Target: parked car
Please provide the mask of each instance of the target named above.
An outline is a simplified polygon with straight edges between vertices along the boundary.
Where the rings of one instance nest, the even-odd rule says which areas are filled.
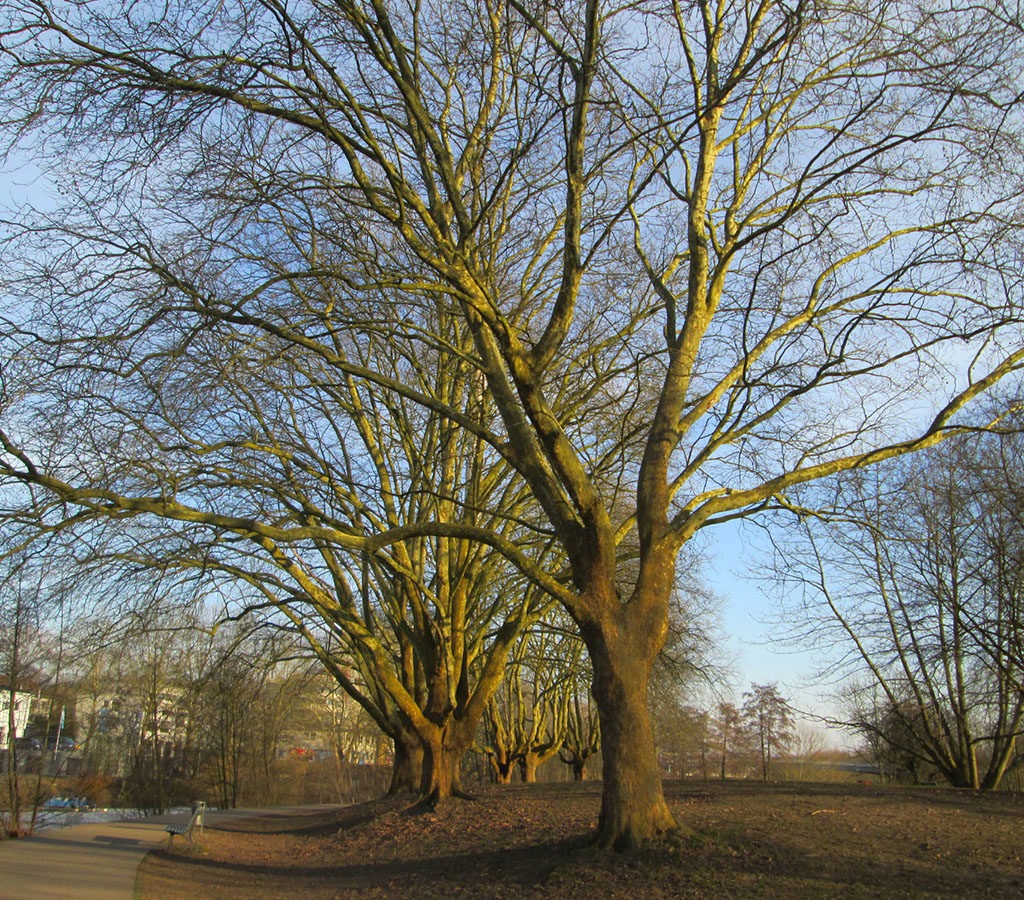
[[[63,736],[59,738],[47,738],[47,748],[52,751],[57,752],[69,752],[77,749],[78,744],[74,738],[67,736]]]
[[[39,752],[42,748],[42,744],[37,738],[29,737],[18,737],[15,741],[17,751]]]
[[[44,809],[57,810],[63,810],[82,811],[92,809],[93,805],[86,797],[52,797],[43,804]]]

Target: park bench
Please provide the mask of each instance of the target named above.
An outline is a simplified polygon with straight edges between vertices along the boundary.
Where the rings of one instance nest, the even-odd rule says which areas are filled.
[[[195,801],[192,807],[190,820],[186,823],[171,823],[165,826],[165,831],[169,834],[168,847],[172,845],[175,836],[182,836],[187,837],[191,848],[195,846],[194,835],[194,828],[198,825],[202,834],[206,804],[202,801]]]

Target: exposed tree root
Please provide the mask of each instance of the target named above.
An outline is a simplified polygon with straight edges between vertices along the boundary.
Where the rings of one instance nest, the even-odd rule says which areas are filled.
[[[440,796],[435,792],[420,797],[403,811],[409,815],[415,815],[440,812],[454,804],[455,801],[464,801],[475,802],[477,798],[473,795],[459,788],[454,788],[449,796]]]

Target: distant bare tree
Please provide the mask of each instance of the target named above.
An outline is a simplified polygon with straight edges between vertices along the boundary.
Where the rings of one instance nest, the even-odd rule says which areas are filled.
[[[33,579],[24,559],[8,558],[6,569],[0,583],[0,645],[3,649],[0,658],[0,689],[7,695],[5,699],[6,720],[3,724],[4,740],[0,749],[5,769],[6,799],[0,820],[0,839],[20,835],[22,831],[22,815],[26,808],[31,809],[35,804],[26,803],[19,774],[23,763],[19,740],[17,709],[21,704],[21,693],[30,694],[31,690],[28,675],[32,670],[39,631],[40,605],[40,587],[37,579]]]
[[[588,764],[602,751],[602,736],[599,712],[586,682],[579,678],[569,683],[566,699],[566,733],[559,751],[559,757],[563,763],[570,767],[575,782],[586,781]]]
[[[534,782],[538,767],[558,753],[565,738],[570,690],[568,686],[578,678],[583,656],[582,643],[573,635],[542,622],[523,635],[512,653],[502,684],[490,702],[485,720],[480,748],[488,758],[498,783],[509,783],[517,767],[524,782]]]
[[[793,714],[788,702],[779,692],[776,684],[752,684],[750,692],[745,692],[742,713],[745,724],[759,753],[760,769],[764,781],[771,779],[773,761],[790,746],[796,737]]]
[[[711,743],[717,763],[719,778],[725,781],[735,760],[746,755],[747,743],[740,710],[733,703],[723,702],[717,706],[710,720]]]
[[[1017,760],[1017,744],[1024,720],[1024,560],[1022,438],[1013,429],[1005,435],[951,442],[909,463],[877,473],[877,477],[851,480],[834,500],[834,513],[830,522],[805,522],[803,555],[798,546],[789,546],[787,571],[806,591],[810,635],[850,649],[850,668],[867,673],[869,685],[857,693],[852,704],[855,725],[878,749],[897,756],[912,774],[926,766],[956,786],[986,789],[998,787],[1005,770]],[[827,619],[812,609],[824,600]]]
[[[56,751],[47,740],[58,737],[63,715],[58,705],[44,716],[33,711],[27,726],[39,728],[40,751],[31,751],[34,761],[31,780],[24,777],[30,751],[19,748],[16,710],[22,703],[38,703],[42,688],[50,695],[63,687],[69,658],[67,631],[75,607],[74,574],[67,561],[67,548],[8,519],[0,533],[0,688],[5,694],[6,719],[2,724],[4,739],[0,747],[5,770],[6,802],[0,816],[0,830],[5,838],[34,832],[44,792],[45,760]]]

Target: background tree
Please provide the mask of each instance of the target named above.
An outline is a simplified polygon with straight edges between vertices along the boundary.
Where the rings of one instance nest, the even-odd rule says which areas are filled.
[[[766,781],[771,778],[773,761],[792,744],[796,736],[792,712],[787,701],[779,692],[776,684],[751,684],[751,691],[743,693],[744,703],[741,711],[746,728],[750,731],[753,741],[759,752],[759,760],[762,779]]]
[[[717,707],[710,721],[710,743],[713,748],[720,779],[726,780],[737,759],[745,755],[747,747],[741,712],[733,703],[721,702]]]
[[[565,735],[559,751],[559,759],[571,769],[574,781],[579,782],[587,780],[589,766],[603,750],[600,713],[590,689],[589,679],[577,676],[565,683],[566,723]],[[602,771],[603,775],[603,758],[602,754]]]
[[[523,782],[534,783],[538,767],[558,753],[565,738],[570,690],[566,686],[577,678],[583,655],[582,645],[574,635],[568,634],[554,622],[538,624],[522,635],[509,661],[502,684],[491,699],[483,725],[480,749],[488,758],[498,783],[509,783],[517,767]]]
[[[718,629],[717,612],[720,601],[708,588],[703,567],[703,559],[690,551],[681,570],[670,610],[668,638],[653,668],[648,689],[648,699],[662,769],[678,778],[696,770],[706,779],[709,765],[709,714],[698,708],[703,696],[723,681],[725,673],[718,656]]]
[[[848,719],[864,741],[867,757],[875,763],[882,781],[893,784],[907,779],[915,784],[931,779],[931,773],[921,772],[928,763],[918,736],[922,731],[917,715],[911,710],[912,703],[902,710],[895,710],[887,696],[881,691],[876,683],[852,684],[847,697]]]
[[[19,736],[17,711],[22,701],[22,693],[29,693],[34,686],[28,677],[38,662],[38,645],[40,610],[40,587],[38,581],[34,579],[24,559],[8,558],[3,577],[0,581],[0,634],[4,652],[0,660],[0,689],[7,695],[5,704],[6,720],[3,724],[4,739],[2,749],[6,783],[6,797],[0,827],[2,838],[21,834],[23,810],[31,808],[36,804],[26,802],[20,772],[23,767],[18,740]]]
[[[231,741],[230,723],[215,719],[207,724],[197,713],[200,708],[199,676],[208,652],[193,630],[164,615],[135,632],[131,646],[124,646],[119,668],[119,727],[127,755],[124,790],[133,807],[155,813],[164,813],[173,806],[192,802],[194,795],[201,728],[229,727],[225,741]]]
[[[652,716],[654,720],[655,734],[663,771],[671,777],[677,778],[695,775],[705,780],[709,779],[714,753],[711,738],[709,713],[691,704],[681,703],[677,697],[671,697],[666,703],[652,704]]]
[[[392,525],[371,535],[255,503],[227,503],[206,481],[223,471],[205,456],[188,485],[140,476],[191,442],[175,430],[140,452],[124,453],[146,429],[101,422],[144,385],[162,383],[160,400],[138,404],[137,426],[169,396],[152,363],[177,362],[217,335],[209,360],[232,365],[266,343],[305,351],[328,364],[318,386],[357,376],[441,415],[481,441],[529,485],[571,575],[557,580],[494,525],[429,519],[412,527],[419,535],[443,532],[497,547],[567,607],[589,649],[605,747],[600,842],[625,848],[675,824],[662,798],[646,685],[666,634],[677,552],[704,527],[784,504],[796,485],[931,446],[960,428],[959,412],[1021,362],[1020,107],[1021,32],[1017,13],[993,0],[963,10],[940,4],[859,5],[763,0],[614,4],[585,0],[554,6],[517,0],[404,6],[375,0],[284,6],[275,1],[167,6],[158,20],[136,6],[16,0],[1,29],[7,120],[72,171],[68,209],[16,228],[6,342],[18,391],[7,391],[3,421],[4,471],[78,510],[203,523],[227,541],[248,540],[285,560],[302,541],[327,542],[380,559],[410,533]],[[432,350],[449,345],[455,321],[472,348],[458,353],[486,386],[497,416],[474,420],[438,393],[343,351],[352,334]],[[46,420],[46,441],[31,433],[29,409],[67,410]],[[76,461],[66,449],[70,434],[94,442]],[[452,318],[427,322],[422,310],[441,303]],[[238,434],[209,446],[252,447]]]
[[[969,442],[951,442],[911,463],[885,469],[877,478],[852,480],[836,498],[833,521],[806,525],[804,556],[791,549],[789,573],[804,586],[810,605],[824,599],[832,620],[808,619],[820,639],[844,642],[850,649],[850,666],[865,671],[881,696],[869,704],[855,704],[857,729],[872,734],[898,754],[912,773],[925,764],[955,786],[993,789],[1014,760],[1024,709],[1021,645],[1021,565],[1024,559],[1019,509],[1024,490],[1020,482],[1021,436],[1013,433]]]
[[[837,759],[846,756],[846,751],[830,751],[823,734],[810,723],[800,723],[793,726],[791,738],[786,747],[784,757],[776,759],[776,771],[780,780],[796,782],[834,781],[837,768]]]
[[[51,756],[60,761],[58,740],[64,727],[64,709],[60,703],[39,703],[43,688],[52,699],[66,689],[67,669],[72,659],[68,638],[69,623],[81,599],[74,588],[74,570],[69,566],[67,548],[57,536],[39,535],[19,521],[6,521],[0,535],[0,688],[5,694],[2,752],[6,787],[0,830],[5,837],[33,833],[37,824],[39,807],[45,797],[46,761]],[[20,736],[40,741],[41,747],[30,762],[28,749],[19,749]],[[19,733],[17,708],[26,703],[31,707],[27,725]]]
[[[280,736],[271,734],[271,741],[266,741],[265,727],[272,722],[280,727],[280,718],[267,716],[268,683],[277,659],[275,654],[267,654],[265,648],[232,640],[225,646],[218,647],[202,671],[196,673],[198,695],[196,706],[197,728],[202,731],[201,744],[212,764],[218,807],[237,808],[241,793],[248,787],[250,797],[256,792],[243,782],[266,769],[265,749],[275,754]]]
[[[330,768],[334,774],[333,793],[338,802],[358,802],[374,795],[372,789],[372,777],[359,777],[367,770],[356,766],[378,766],[386,756],[387,739],[361,706],[327,673],[307,672],[289,673],[289,680],[300,674],[308,686],[308,713],[331,751]],[[275,684],[275,695],[286,702],[295,693],[289,684]]]

